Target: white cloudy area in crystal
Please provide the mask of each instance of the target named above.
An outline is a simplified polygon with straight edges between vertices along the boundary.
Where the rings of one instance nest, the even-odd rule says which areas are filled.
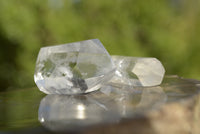
[[[55,46],[45,47],[41,48],[37,59],[35,72],[34,77],[35,82],[39,89],[43,92],[47,94],[77,94],[86,93],[100,89],[101,85],[108,81],[113,75],[115,71],[115,67],[112,61],[110,56],[102,44],[98,39],[93,39],[77,42],[71,43]]]
[[[112,59],[116,66],[117,66],[117,70],[115,73],[116,75],[112,78],[111,82],[117,84],[125,84],[133,86],[153,86],[160,85],[163,79],[165,72],[165,70],[162,64],[158,59],[154,58],[143,58],[135,57],[117,56],[112,56]]]

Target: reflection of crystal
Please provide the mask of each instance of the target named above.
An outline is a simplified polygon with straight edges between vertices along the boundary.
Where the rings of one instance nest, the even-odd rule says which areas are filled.
[[[46,128],[55,131],[80,130],[82,128],[93,125],[112,123],[116,123],[120,121],[120,119],[126,118],[130,118],[142,113],[148,110],[159,106],[163,104],[167,99],[167,98],[161,87],[139,88],[137,94],[134,89],[129,89],[123,88],[126,90],[121,90],[121,88],[117,88],[110,85],[105,85],[98,91],[91,94],[72,96],[52,95],[48,95],[41,101],[39,109],[39,120]]]
[[[38,56],[34,78],[37,85],[40,90],[48,94],[77,94],[90,92],[99,89],[102,84],[110,79],[113,75],[115,71],[114,65],[108,53],[101,43],[98,39],[89,40],[78,42],[55,46],[41,48]]]
[[[131,88],[130,90],[129,86],[124,85],[118,87],[110,86],[112,85],[107,85],[100,89],[101,93],[102,92],[108,97],[115,99],[115,104],[116,102],[118,106],[118,110],[121,115],[122,118],[130,117],[136,115],[134,114],[140,113],[140,114],[146,110],[156,108],[163,104],[167,101],[167,96],[163,90],[163,88],[159,86],[149,87],[139,87]],[[123,87],[123,91],[122,89]]]
[[[152,86],[159,85],[162,81],[164,76],[165,70],[160,61],[155,58],[140,58],[134,57],[116,56],[112,56],[112,59],[117,67],[116,75],[115,76],[111,81],[112,83],[121,84],[125,84],[133,86]]]
[[[54,131],[59,130],[57,131],[71,130],[84,127],[98,124],[105,123],[115,122],[119,120],[119,116],[117,112],[115,111],[116,107],[115,103],[102,103],[106,100],[98,100],[98,99],[91,96],[82,95],[78,96],[70,96],[52,95],[48,95],[41,101],[39,111],[39,121],[46,127]]]

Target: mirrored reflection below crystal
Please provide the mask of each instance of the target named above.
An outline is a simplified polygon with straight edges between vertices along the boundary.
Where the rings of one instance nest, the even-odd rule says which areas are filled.
[[[75,96],[53,95],[48,95],[42,99],[40,104],[38,116],[39,120],[43,126],[53,131],[80,130],[89,126],[113,123],[118,123],[120,120],[133,117],[144,112],[147,109],[155,108],[161,105],[167,101],[167,97],[163,91],[161,87],[156,87],[136,89],[129,89],[125,87],[123,89],[111,86],[112,85],[108,85],[103,87],[98,91],[92,94],[83,95]]]
[[[51,95],[47,95],[41,102],[39,110],[39,120],[43,125],[51,130],[57,130],[61,131],[68,130],[76,130],[76,128],[80,128],[96,124],[116,122],[118,121],[120,116],[118,115],[120,114],[115,111],[114,112],[116,106],[112,105],[112,108],[110,108],[109,104],[105,104],[98,100],[92,97],[84,96],[67,96]]]
[[[112,85],[108,85],[99,90],[104,93],[105,93],[106,90],[110,89],[109,93],[108,95],[108,91],[106,94],[108,98],[109,97],[115,100],[115,102],[118,107],[117,112],[118,110],[120,114],[120,118],[130,118],[135,116],[136,115],[141,114],[149,109],[157,108],[158,107],[163,104],[167,101],[167,96],[163,90],[162,87],[158,86],[154,87],[150,87],[136,88],[132,89],[128,86],[124,86],[120,88],[111,86]]]

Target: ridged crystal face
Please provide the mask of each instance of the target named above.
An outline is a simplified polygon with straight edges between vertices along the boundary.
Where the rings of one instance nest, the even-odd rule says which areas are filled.
[[[92,40],[87,40],[79,42],[70,43],[62,45],[46,47],[41,48],[37,58],[36,67],[34,78],[36,84],[41,91],[47,94],[78,94],[85,93],[97,90],[103,84],[110,79],[113,75],[115,71],[115,67],[110,56],[102,44],[98,39],[90,39]]]
[[[111,82],[115,83],[116,84],[125,84],[133,86],[153,86],[160,85],[163,79],[165,72],[165,70],[162,64],[158,59],[154,58],[142,58],[136,57],[118,56],[112,56],[112,59],[115,64],[117,68],[116,75],[112,78]]]

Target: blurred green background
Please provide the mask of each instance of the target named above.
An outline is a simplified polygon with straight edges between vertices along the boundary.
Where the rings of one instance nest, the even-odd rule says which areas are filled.
[[[95,38],[100,39],[110,54],[145,57],[157,57],[164,65],[166,69],[166,74],[175,74],[189,78],[200,79],[200,59],[199,61],[200,53],[200,0],[111,0],[1,0],[0,3],[0,85],[0,91],[10,90],[15,87],[21,88],[34,86],[33,77],[36,59],[40,48],[47,45],[61,44]]]

